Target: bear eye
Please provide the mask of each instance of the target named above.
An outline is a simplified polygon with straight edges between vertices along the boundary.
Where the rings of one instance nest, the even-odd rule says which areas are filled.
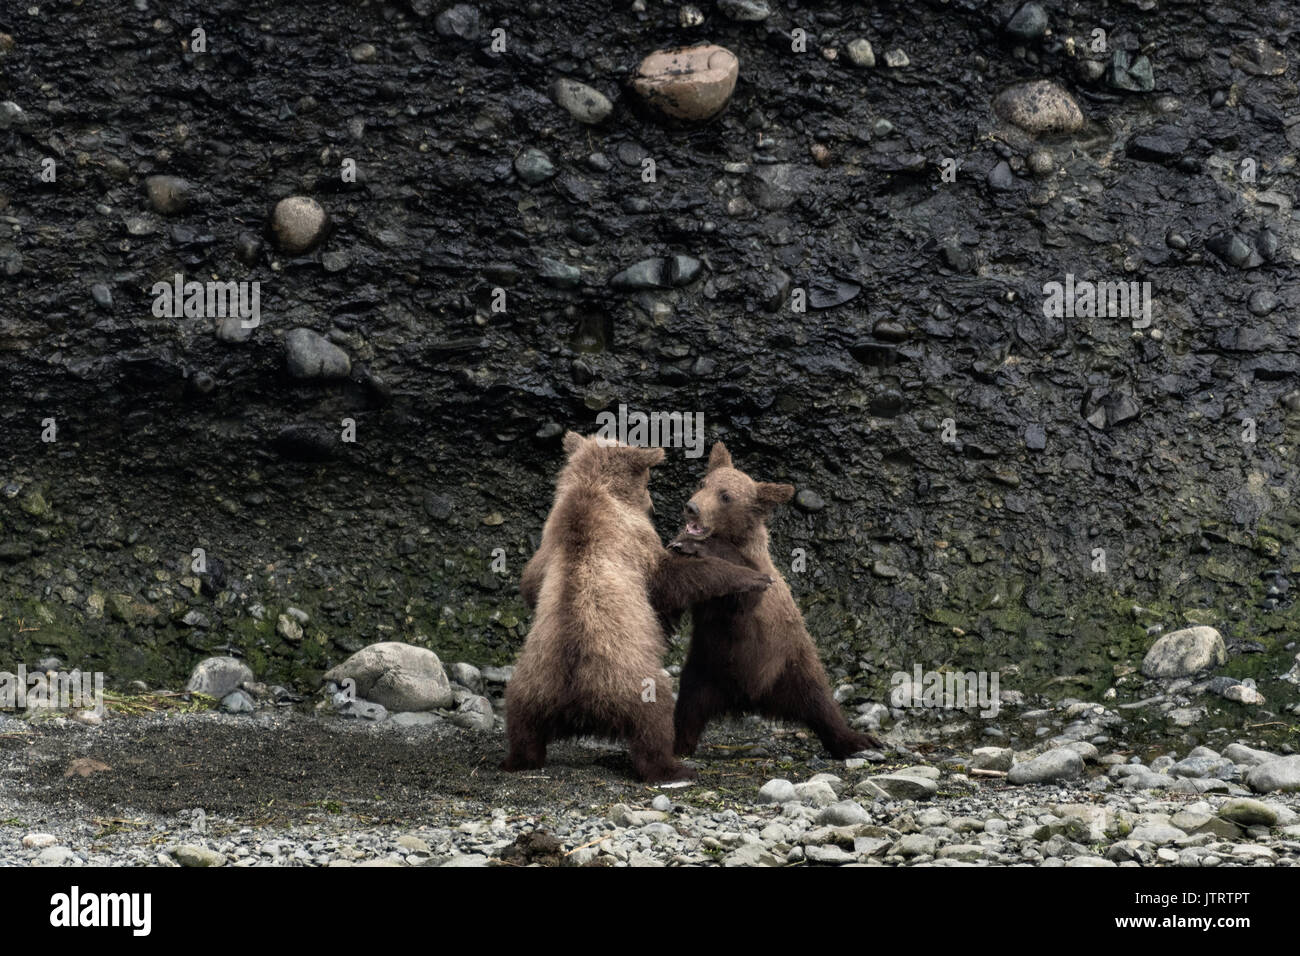
[[[720,494],[721,501],[725,503],[730,503],[732,499],[730,494],[723,490]]]

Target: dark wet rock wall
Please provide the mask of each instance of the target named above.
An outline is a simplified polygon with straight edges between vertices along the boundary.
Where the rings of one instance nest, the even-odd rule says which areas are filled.
[[[439,34],[437,4],[398,3],[112,3],[0,13],[0,99],[15,104],[0,121],[0,639],[15,662],[49,657],[106,670],[114,680],[176,685],[199,656],[231,646],[262,676],[308,685],[345,654],[377,639],[426,643],[448,660],[506,662],[528,628],[515,585],[548,509],[563,428],[593,431],[600,410],[697,411],[748,472],[811,492],[773,522],[774,553],[806,550],[806,572],[789,576],[832,669],[878,687],[914,664],[1003,671],[1026,685],[1102,690],[1146,651],[1154,626],[1212,623],[1229,639],[1229,673],[1267,678],[1284,671],[1295,639],[1300,421],[1295,7],[1287,3],[1043,3],[1051,33],[1028,41],[1005,29],[1016,3],[775,4],[764,22],[733,22],[703,2],[704,24],[683,28],[676,4],[482,4]],[[639,59],[658,48],[695,41],[721,43],[740,57],[740,81],[724,113],[702,126],[667,125],[626,87]],[[156,318],[152,287],[180,272],[187,280],[260,281],[260,327],[218,338],[211,318]],[[1150,284],[1150,327],[1117,316],[1044,316],[1044,285],[1067,278]],[[1082,129],[1035,137],[996,116],[990,104],[1012,82],[1049,78],[1080,104]],[[282,253],[268,225],[277,200],[310,195],[330,217],[325,240],[305,254]],[[346,379],[290,376],[284,339],[297,327],[324,335],[351,360]],[[704,466],[673,450],[652,486],[665,536]],[[615,103],[605,123],[584,127],[549,100],[548,87],[561,75],[587,83]],[[179,211],[158,212],[145,190],[152,175],[181,176],[191,187]],[[289,605],[310,615],[300,641],[276,631]],[[859,37],[873,44],[876,66],[856,67],[845,51]],[[204,28],[207,52],[191,52],[193,28]],[[792,52],[793,28],[806,30],[806,52]]]

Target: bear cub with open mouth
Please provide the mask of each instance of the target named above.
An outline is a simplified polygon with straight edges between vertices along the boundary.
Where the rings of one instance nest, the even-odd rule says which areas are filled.
[[[787,584],[770,557],[766,521],[772,510],[794,497],[793,485],[758,482],[734,467],[726,447],[719,441],[711,449],[706,477],[685,507],[686,527],[668,547],[683,554],[723,559],[771,575],[774,585],[762,592],[703,600],[692,605],[693,632],[675,710],[675,755],[693,755],[708,722],[719,715],[757,713],[770,718],[802,722],[814,731],[827,750],[837,759],[882,746],[878,738],[849,728],[835,701],[815,646]]]

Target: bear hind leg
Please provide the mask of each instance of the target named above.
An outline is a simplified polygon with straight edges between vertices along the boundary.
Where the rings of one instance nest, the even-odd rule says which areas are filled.
[[[701,679],[688,665],[683,671],[679,693],[674,715],[675,734],[674,753],[679,756],[691,756],[696,752],[701,737],[709,722],[725,709],[721,693],[710,683]]]
[[[787,675],[782,678],[772,690],[764,708],[773,716],[803,722],[813,731],[834,759],[844,759],[862,750],[883,748],[882,742],[872,734],[858,732],[849,727],[827,687],[802,675],[794,677]]]
[[[670,689],[661,685],[662,696],[654,702],[643,702],[636,706],[647,708],[647,712],[635,714],[628,743],[630,757],[637,775],[646,783],[655,783],[693,779],[695,772],[673,756],[673,715]]]
[[[545,764],[548,741],[552,738],[546,721],[534,712],[520,708],[507,709],[507,737],[509,752],[500,769],[508,771],[517,771],[541,768]]]

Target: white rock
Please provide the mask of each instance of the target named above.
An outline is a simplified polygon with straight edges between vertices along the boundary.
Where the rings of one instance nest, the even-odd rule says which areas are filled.
[[[326,672],[324,680],[341,684],[346,679],[354,680],[357,697],[378,703],[392,711],[421,711],[449,707],[453,701],[451,685],[437,655],[431,650],[399,642],[381,642],[364,648],[339,665]]]
[[[1154,643],[1144,658],[1141,669],[1146,676],[1154,678],[1171,678],[1186,677],[1206,669],[1226,663],[1227,655],[1222,636],[1215,628],[1207,626],[1197,626],[1175,631],[1163,636]]]

